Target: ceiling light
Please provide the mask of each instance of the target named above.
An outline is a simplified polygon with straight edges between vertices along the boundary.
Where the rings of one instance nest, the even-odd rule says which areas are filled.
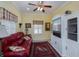
[[[40,8],[40,11],[44,10],[42,9],[44,8]]]
[[[39,6],[37,10],[38,10],[39,12],[40,8]]]
[[[27,8],[28,12],[30,9],[31,8]]]
[[[37,10],[40,11],[42,11],[44,9],[40,7],[39,6]]]

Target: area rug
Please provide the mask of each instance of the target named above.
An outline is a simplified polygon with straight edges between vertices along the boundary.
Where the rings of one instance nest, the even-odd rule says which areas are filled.
[[[56,57],[55,53],[53,52],[49,46],[48,42],[40,42],[36,43],[33,43],[32,48],[31,58],[32,57]]]

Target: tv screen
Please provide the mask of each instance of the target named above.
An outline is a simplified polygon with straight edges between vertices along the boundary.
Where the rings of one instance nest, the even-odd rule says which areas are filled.
[[[53,28],[52,26],[53,30],[53,35],[54,35],[61,38],[61,17],[59,17],[53,20]]]

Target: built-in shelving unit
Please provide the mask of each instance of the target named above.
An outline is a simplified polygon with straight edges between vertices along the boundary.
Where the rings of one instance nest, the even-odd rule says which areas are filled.
[[[77,41],[77,17],[73,18],[68,20],[68,38],[72,40]]]
[[[57,18],[52,21],[53,23],[53,28],[52,26],[53,31],[53,35],[59,38],[61,38],[61,17],[59,17]]]
[[[61,18],[61,22],[58,21],[57,17],[58,16],[54,16],[52,20],[52,25],[53,35],[51,32],[51,43],[50,41],[51,44],[61,56],[70,57],[78,57],[79,55],[79,50],[78,52],[79,48],[79,11],[75,12],[72,12],[72,14],[64,14],[60,16]],[[61,39],[59,36],[58,38],[58,34],[59,28],[58,30],[59,26],[58,27],[59,23],[61,25],[60,29],[61,27],[61,32],[60,30],[61,34]],[[53,21],[54,19],[55,21]],[[54,25],[54,26],[53,27],[53,25]],[[56,31],[56,32],[55,33],[55,31]],[[56,20],[56,19],[57,19],[57,20]]]

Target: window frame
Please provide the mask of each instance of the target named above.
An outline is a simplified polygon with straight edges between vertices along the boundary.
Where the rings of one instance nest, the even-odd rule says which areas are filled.
[[[43,34],[43,25],[41,24],[35,24],[33,26],[34,28],[33,33],[36,34]],[[37,25],[38,29],[37,27],[38,30],[36,31],[39,33],[35,33],[35,25]],[[41,28],[41,33],[39,29]],[[39,25],[40,25],[42,26],[40,27]]]

